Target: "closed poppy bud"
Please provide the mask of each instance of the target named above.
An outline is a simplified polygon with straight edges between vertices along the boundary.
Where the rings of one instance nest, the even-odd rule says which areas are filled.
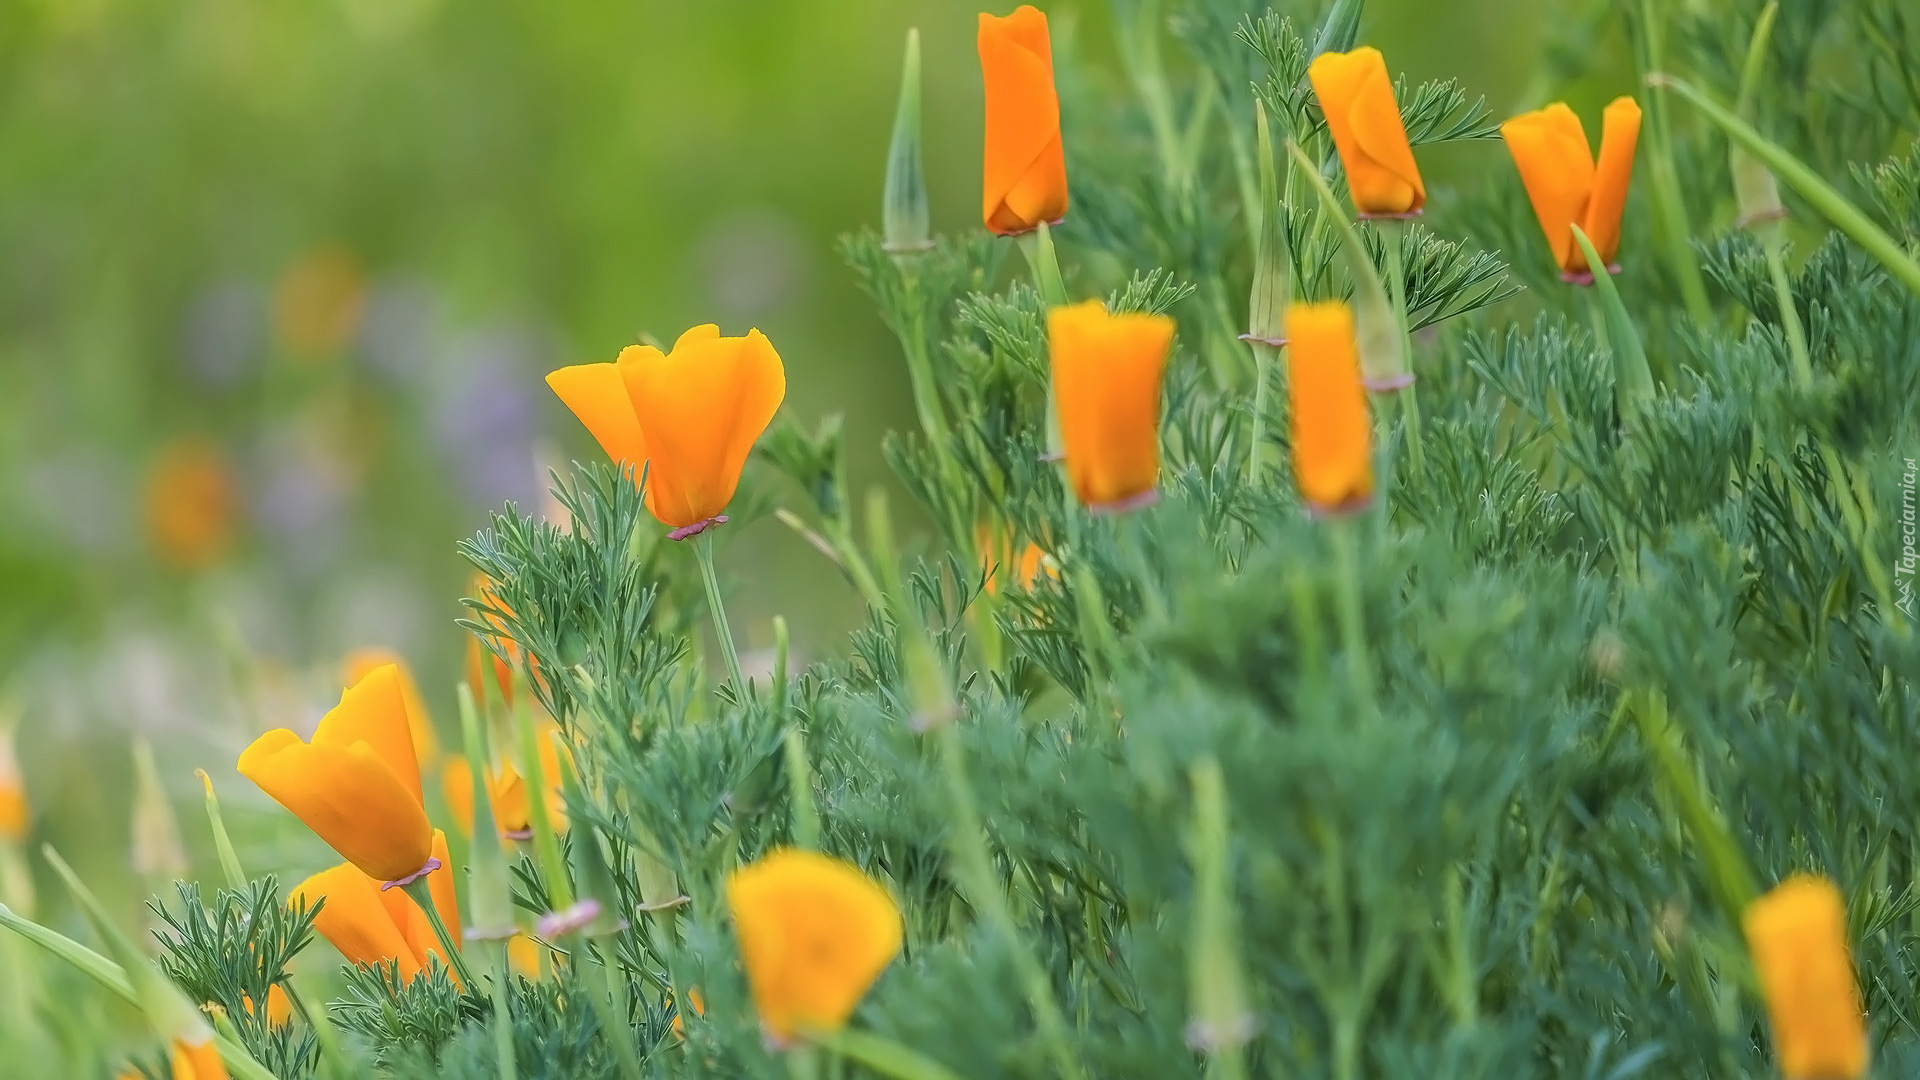
[[[323,718],[310,743],[285,728],[263,734],[239,757],[238,770],[302,820],[341,855],[369,875],[383,881],[403,881],[432,868],[433,831],[423,808],[420,776],[398,670],[391,665],[375,669],[343,694],[340,704]]]
[[[1019,234],[1062,219],[1068,208],[1067,176],[1060,127],[1060,116],[1046,15],[1025,4],[1006,17],[979,15],[978,44],[985,89],[985,156],[982,212],[987,229],[1001,235]]]
[[[1365,506],[1373,494],[1369,417],[1357,353],[1353,312],[1345,303],[1293,304],[1286,317],[1290,340],[1289,375],[1296,479],[1303,499],[1319,513],[1334,513]]]
[[[1099,301],[1053,309],[1047,318],[1054,393],[1066,469],[1078,500],[1095,512],[1118,512],[1151,504],[1157,496],[1161,385],[1175,329],[1173,319],[1155,314],[1110,314]]]
[[[847,863],[816,852],[784,848],[730,875],[726,890],[752,997],[767,1034],[783,1043],[809,1031],[832,1031],[843,1027],[864,994],[900,950],[903,938],[902,918],[894,899],[884,888]]]
[[[1768,1008],[1778,1068],[1785,1080],[1857,1080],[1868,1072],[1869,1050],[1861,1000],[1849,951],[1843,896],[1830,880],[1809,875],[1795,875],[1749,905],[1743,917],[1743,927]]]
[[[781,359],[767,338],[754,329],[746,337],[725,337],[711,323],[686,331],[667,354],[647,345],[628,346],[614,363],[573,366],[550,373],[546,381],[613,459],[633,468],[637,480],[644,465],[646,505],[657,519],[673,528],[672,539],[685,539],[725,520],[722,514],[735,492],[746,457],[784,399],[785,377]]]
[[[1356,211],[1363,217],[1399,217],[1419,214],[1424,206],[1425,192],[1381,52],[1367,46],[1347,53],[1325,52],[1310,64],[1308,74],[1341,160]]]
[[[1620,97],[1606,108],[1599,159],[1594,159],[1580,119],[1563,102],[1513,118],[1501,126],[1502,136],[1512,155],[1555,260],[1567,281],[1590,284],[1594,275],[1572,233],[1572,225],[1579,225],[1605,263],[1611,264],[1618,250],[1621,220],[1632,171],[1642,111],[1632,98]]]

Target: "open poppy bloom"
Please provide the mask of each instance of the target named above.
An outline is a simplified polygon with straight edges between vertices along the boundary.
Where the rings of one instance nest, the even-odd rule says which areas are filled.
[[[979,15],[978,46],[985,88],[985,155],[982,216],[988,230],[1004,236],[1022,233],[1063,218],[1068,208],[1067,176],[1060,127],[1060,112],[1054,76],[1046,15],[1026,4],[1007,16]]]
[[[1289,373],[1295,472],[1301,496],[1318,513],[1338,513],[1363,507],[1371,500],[1374,484],[1371,462],[1369,415],[1357,351],[1354,316],[1347,304],[1337,303],[1292,304],[1286,320],[1290,338]]]
[[[376,668],[344,692],[340,703],[322,719],[310,743],[284,727],[265,733],[241,754],[237,770],[292,812],[342,856],[366,874],[381,881],[403,883],[440,865],[432,859],[433,832],[423,807],[420,775],[398,668],[388,665]]]
[[[783,848],[730,875],[726,891],[753,1000],[768,1036],[781,1043],[811,1031],[831,1031],[843,1027],[863,995],[902,947],[903,920],[891,894],[852,865],[813,851]]]
[[[1512,155],[1555,260],[1568,282],[1591,284],[1594,273],[1571,232],[1578,224],[1609,268],[1618,250],[1622,215],[1631,176],[1642,112],[1633,98],[1619,97],[1605,109],[1600,153],[1596,163],[1579,117],[1565,104],[1557,102],[1544,109],[1514,117],[1501,126],[1502,137]]]
[[[509,761],[503,760],[488,779],[488,793],[495,822],[503,837],[524,840],[532,837],[531,798],[528,782]],[[556,830],[566,829],[565,804],[561,794],[559,726],[548,719],[538,723],[537,731],[542,774],[546,782],[547,810]],[[467,834],[471,833],[474,814],[472,773],[465,757],[453,757],[443,768],[441,789],[455,820]]]
[[[1048,317],[1049,345],[1055,399],[1066,470],[1079,502],[1097,512],[1119,512],[1151,504],[1157,496],[1161,386],[1176,323],[1165,315],[1110,314],[1098,300],[1052,310]]]
[[[405,891],[382,889],[381,883],[347,862],[312,876],[289,892],[310,906],[325,898],[313,925],[351,963],[370,966],[396,960],[403,979],[409,981],[426,967],[429,956],[437,957],[443,966],[450,965],[426,914]],[[457,899],[453,874],[433,874],[429,879],[433,905],[451,934],[459,934]],[[449,862],[445,833],[435,830],[432,842],[433,857]]]
[[[1743,916],[1743,927],[1766,1000],[1779,1071],[1786,1080],[1858,1080],[1868,1074],[1869,1050],[1863,1007],[1848,946],[1844,900],[1839,889],[1826,878],[1797,874],[1750,904]]]
[[[547,383],[590,432],[610,458],[632,468],[638,480],[644,467],[646,505],[658,520],[672,527],[671,538],[684,539],[725,521],[723,512],[734,494],[749,451],[770,422],[784,398],[785,378],[782,361],[767,338],[755,329],[743,337],[723,337],[715,324],[688,329],[667,353],[646,345],[627,346],[615,362],[567,367],[548,374]]]
[[[1382,54],[1376,48],[1365,47],[1346,53],[1327,52],[1315,58],[1307,71],[1337,150],[1357,213],[1362,217],[1412,217],[1424,208],[1425,192]]]

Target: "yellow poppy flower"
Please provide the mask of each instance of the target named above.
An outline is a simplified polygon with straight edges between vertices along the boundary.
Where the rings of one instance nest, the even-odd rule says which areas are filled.
[[[1742,924],[1769,1011],[1778,1069],[1785,1080],[1859,1080],[1868,1070],[1869,1050],[1862,1003],[1848,946],[1844,898],[1831,880],[1798,874],[1748,905]]]
[[[1381,52],[1366,46],[1348,53],[1323,53],[1310,64],[1308,74],[1339,154],[1356,211],[1363,217],[1398,217],[1419,214],[1425,203],[1425,191]]]
[[[389,664],[372,671],[343,694],[340,704],[323,718],[310,744],[286,728],[262,734],[240,757],[237,770],[297,816],[346,859],[369,875],[384,881],[403,881],[429,868],[434,834],[424,810],[419,771],[398,669]]]
[[[785,376],[781,359],[767,338],[755,329],[744,337],[724,337],[710,324],[689,329],[666,354],[646,344],[626,347],[615,362],[563,368],[548,375],[548,384],[612,458],[633,468],[637,479],[645,465],[645,504],[659,521],[674,528],[671,537],[682,540],[724,520],[723,512],[734,495],[747,455],[784,400]]]
[[[985,90],[983,216],[986,228],[1000,235],[1019,234],[1062,219],[1068,208],[1067,177],[1046,15],[1025,4],[1006,17],[979,15],[978,46]]]
[[[423,765],[436,759],[438,755],[437,737],[417,684],[403,658],[397,653],[389,649],[370,647],[353,651],[343,662],[344,684],[351,686],[375,669],[391,664],[397,668],[405,701],[416,758]]]
[[[1066,470],[1077,498],[1091,510],[1117,512],[1150,504],[1157,497],[1161,385],[1175,329],[1174,320],[1160,315],[1108,313],[1098,300],[1051,310],[1047,319],[1055,401]]]
[[[449,963],[425,912],[403,890],[382,888],[382,882],[364,873],[348,862],[314,875],[294,888],[289,895],[312,906],[324,897],[314,926],[350,963],[368,965],[397,961],[402,979],[409,981],[426,966],[429,956],[438,957],[444,967]],[[453,873],[435,873],[429,879],[434,908],[453,936],[459,933],[458,907]],[[446,864],[449,860],[445,833],[435,830],[433,838],[434,856]]]
[[[1302,498],[1318,512],[1339,512],[1365,505],[1373,494],[1369,415],[1360,373],[1353,312],[1345,303],[1292,304],[1286,322],[1290,339],[1289,373],[1295,473]]]
[[[1596,163],[1579,117],[1562,102],[1515,117],[1501,126],[1501,134],[1515,162],[1553,256],[1568,281],[1590,283],[1594,275],[1572,233],[1572,225],[1579,224],[1604,262],[1611,264],[1618,250],[1622,215],[1631,176],[1642,114],[1636,102],[1627,96],[1614,100],[1604,111],[1601,149]]]
[[[901,915],[890,893],[851,865],[816,852],[790,849],[776,851],[730,875],[726,890],[754,1003],[767,1033],[778,1041],[808,1032],[842,1028],[868,988],[901,949],[903,931]]]

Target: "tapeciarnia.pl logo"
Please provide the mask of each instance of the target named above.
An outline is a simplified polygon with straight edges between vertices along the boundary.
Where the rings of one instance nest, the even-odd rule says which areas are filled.
[[[1901,530],[1902,552],[1895,565],[1897,589],[1899,594],[1896,604],[1910,619],[1915,616],[1914,581],[1920,556],[1916,556],[1916,513],[1915,490],[1916,474],[1920,472],[1915,459],[1905,459],[1906,470],[1902,477],[1902,507],[1898,521]]]

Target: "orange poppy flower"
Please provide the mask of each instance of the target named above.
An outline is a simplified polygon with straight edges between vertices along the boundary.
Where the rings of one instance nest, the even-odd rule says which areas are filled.
[[[1381,52],[1366,46],[1347,53],[1323,53],[1310,64],[1308,74],[1339,154],[1356,211],[1363,217],[1395,217],[1419,215],[1425,203],[1425,191]]]
[[[616,362],[563,368],[547,376],[548,384],[614,460],[634,468],[636,479],[645,465],[645,503],[657,519],[673,528],[672,539],[684,539],[725,521],[723,512],[734,495],[746,457],[784,399],[785,377],[782,361],[767,338],[755,329],[744,337],[725,337],[712,323],[686,331],[667,354],[645,344],[625,347]]]
[[[291,1002],[284,988],[276,983],[269,988],[267,1014],[269,1026],[275,1028],[283,1027],[290,1022],[292,1015],[292,1007]],[[253,1000],[243,995],[243,1003],[249,1015],[253,1014],[255,1007]]]
[[[0,722],[0,842],[18,842],[25,837],[30,817],[23,779],[13,745],[13,735],[10,723]]]
[[[890,893],[854,866],[818,852],[787,849],[773,852],[730,875],[725,887],[753,1000],[767,1033],[780,1042],[811,1030],[834,1030],[844,1026],[862,997],[902,947],[902,916]]]
[[[437,957],[444,967],[449,963],[425,912],[401,889],[382,889],[382,882],[364,873],[348,862],[314,875],[294,888],[289,895],[312,905],[325,898],[315,919],[315,927],[349,963],[368,965],[397,961],[401,977],[408,982],[426,966],[429,956]],[[429,878],[433,906],[452,935],[459,935],[458,905],[453,873],[436,873]],[[444,863],[450,862],[445,834],[436,829],[432,843],[433,855]]]
[[[1555,260],[1568,282],[1591,283],[1594,275],[1572,233],[1572,225],[1579,224],[1604,262],[1611,264],[1618,250],[1622,215],[1631,176],[1642,112],[1632,97],[1620,97],[1605,109],[1599,158],[1596,162],[1579,118],[1566,104],[1557,102],[1541,110],[1517,116],[1502,125],[1502,137],[1512,155]]]
[[[172,1080],[229,1080],[229,1075],[210,1037],[198,1042],[190,1042],[183,1038],[173,1039],[171,1046],[171,1062]]]
[[[985,87],[985,156],[982,212],[987,229],[1001,235],[1019,234],[1062,219],[1068,208],[1067,176],[1060,127],[1060,112],[1054,76],[1046,15],[1026,4],[1007,16],[979,15],[978,46]]]
[[[1743,917],[1743,926],[1768,1008],[1779,1071],[1786,1080],[1857,1080],[1868,1073],[1869,1051],[1864,1012],[1848,946],[1844,898],[1831,880],[1798,874],[1750,904]]]
[[[1097,512],[1117,512],[1151,504],[1157,496],[1161,385],[1175,330],[1174,320],[1160,315],[1108,313],[1098,300],[1052,310],[1048,316],[1049,344],[1055,400],[1067,473],[1079,501]]]
[[[343,694],[340,704],[323,718],[310,743],[284,727],[262,735],[240,757],[237,769],[297,816],[346,859],[371,876],[384,881],[404,881],[431,868],[433,831],[423,808],[420,775],[398,668],[389,664],[375,669]]]
[[[434,760],[438,753],[437,739],[427,710],[417,684],[401,656],[391,650],[380,648],[363,648],[350,654],[342,664],[345,685],[353,685],[375,669],[391,664],[397,667],[417,760],[423,764]]]
[[[1286,322],[1290,338],[1289,373],[1295,471],[1302,498],[1319,513],[1339,512],[1364,506],[1371,498],[1374,484],[1370,453],[1370,425],[1365,393],[1361,380],[1353,313],[1346,303],[1335,303],[1291,305]]]
[[[527,782],[510,761],[503,761],[488,782],[490,804],[497,826],[504,838],[530,839],[532,829],[530,796]],[[543,720],[537,726],[542,772],[547,784],[547,810],[556,830],[564,830],[567,826],[564,800],[561,793],[559,726],[550,720]],[[466,758],[457,756],[450,759],[442,772],[442,791],[455,820],[466,834],[471,834],[474,807],[471,772]]]

